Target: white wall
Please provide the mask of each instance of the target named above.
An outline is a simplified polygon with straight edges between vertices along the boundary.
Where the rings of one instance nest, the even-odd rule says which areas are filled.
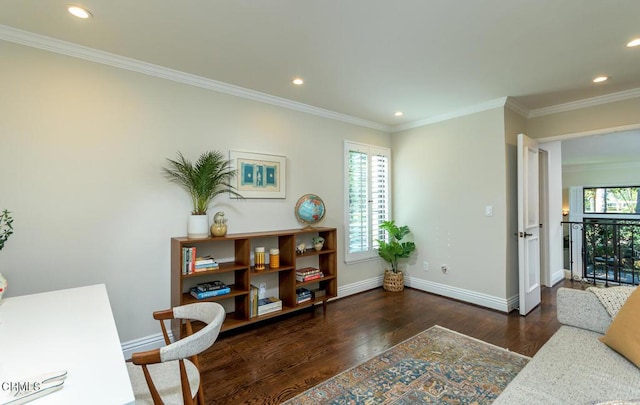
[[[0,253],[0,270],[10,282],[6,297],[105,282],[122,342],[158,333],[158,327],[150,313],[170,306],[170,237],[184,235],[191,202],[186,192],[164,179],[161,170],[167,157],[175,157],[177,150],[194,160],[205,150],[238,150],[287,156],[287,199],[234,201],[224,196],[215,200],[211,215],[218,210],[226,211],[230,233],[300,227],[292,213],[296,200],[305,193],[316,193],[324,199],[328,211],[322,225],[337,227],[343,239],[343,140],[390,146],[390,136],[385,133],[311,115],[6,42],[0,41],[0,82],[3,95],[0,100],[0,209],[7,208],[15,214],[15,233]],[[344,265],[342,251],[339,255],[339,287],[380,276],[378,263]]]
[[[606,133],[608,129],[617,128],[625,128],[629,126],[637,127],[640,122],[640,97],[604,104],[600,104],[578,109],[565,111],[531,118],[527,120],[527,132],[530,137],[542,140],[543,138],[588,132]]]
[[[550,274],[546,275],[542,278],[546,286],[551,286],[564,278],[563,248],[563,228],[561,222],[564,220],[562,216],[562,164],[561,141],[552,141],[538,145],[547,152],[548,160],[548,211],[548,218],[544,218],[545,224],[545,230],[549,243],[552,248],[549,251],[549,270]]]
[[[519,272],[518,239],[516,235],[518,231],[518,187],[517,164],[518,160],[517,145],[517,135],[521,133],[526,134],[526,119],[521,115],[516,113],[508,108],[504,108],[505,141],[506,145],[506,169],[507,189],[506,196],[507,200],[506,241],[507,241],[505,249],[506,255],[506,296],[511,308],[516,308],[519,304]]]
[[[568,207],[568,198],[567,191],[570,186],[622,186],[626,185],[635,186],[640,184],[640,161],[638,162],[608,163],[585,165],[564,166],[563,171],[563,186],[565,190],[564,197],[565,206]]]
[[[394,200],[394,217],[398,223],[409,225],[417,246],[416,259],[406,268],[413,286],[489,306],[493,304],[506,305],[506,265],[505,254],[507,243],[507,189],[504,108],[486,111],[397,133],[392,136]],[[485,217],[485,208],[488,204],[493,207],[493,216]],[[444,275],[440,269],[441,264],[447,264],[450,270]],[[429,271],[423,271],[423,261],[429,262]]]

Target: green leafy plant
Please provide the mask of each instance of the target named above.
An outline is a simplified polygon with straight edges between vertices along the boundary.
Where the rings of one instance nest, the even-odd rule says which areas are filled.
[[[325,240],[324,238],[320,236],[317,236],[312,238],[312,243],[313,245],[318,244],[324,244]]]
[[[5,208],[0,215],[0,251],[4,248],[5,243],[8,239],[13,233],[13,219],[10,214],[12,213]]]
[[[398,265],[400,259],[404,259],[409,258],[411,254],[415,249],[415,243],[410,241],[402,242],[402,240],[410,231],[408,226],[397,226],[394,221],[385,221],[379,227],[388,233],[388,241],[384,240],[378,240],[378,255],[391,265],[391,270],[396,274],[399,270]]]
[[[230,165],[230,161],[225,159],[223,154],[219,151],[209,151],[202,154],[194,164],[188,160],[179,152],[177,160],[167,159],[169,166],[164,168],[164,172],[167,179],[180,185],[190,193],[193,204],[192,215],[205,215],[213,199],[218,195],[227,192],[239,198],[243,198],[231,183],[237,172]]]

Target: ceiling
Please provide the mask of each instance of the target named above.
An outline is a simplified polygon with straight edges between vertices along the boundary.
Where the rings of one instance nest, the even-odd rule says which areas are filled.
[[[640,89],[640,47],[626,48],[626,42],[640,36],[640,0],[396,0],[233,0],[172,0],[79,0],[75,3],[86,8],[94,15],[90,20],[79,20],[66,12],[67,0],[1,0],[0,5],[0,23],[6,29],[19,29],[235,86],[258,93],[333,112],[392,129],[450,114],[509,96],[526,111],[534,111],[579,100]],[[607,82],[595,84],[590,81],[601,73],[611,76]],[[304,85],[296,87],[290,81],[298,76],[305,80]],[[396,111],[405,112],[402,117],[393,116]]]
[[[594,135],[571,139],[562,141],[562,166],[568,166],[595,165],[599,164],[626,163],[633,162],[637,164],[640,160],[640,130],[634,130],[605,134]]]

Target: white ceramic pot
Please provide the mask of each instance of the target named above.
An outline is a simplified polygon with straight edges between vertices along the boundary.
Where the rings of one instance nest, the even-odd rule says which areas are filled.
[[[209,237],[209,232],[208,215],[190,215],[188,222],[187,236],[194,239],[198,238],[200,239]]]

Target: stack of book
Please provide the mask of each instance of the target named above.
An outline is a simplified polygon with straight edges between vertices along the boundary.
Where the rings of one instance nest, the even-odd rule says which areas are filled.
[[[258,302],[257,315],[264,315],[269,313],[278,311],[282,310],[282,301],[276,297],[271,297],[267,298],[259,299]]]
[[[324,277],[324,275],[321,270],[316,268],[310,267],[298,269],[296,271],[296,281],[301,282],[309,281],[317,279]]]
[[[197,299],[203,299],[223,295],[230,293],[230,288],[220,281],[215,281],[203,283],[198,284],[190,290],[191,295]]]
[[[298,304],[304,302],[309,301],[312,299],[312,295],[311,291],[305,288],[300,288],[296,289],[296,301]]]
[[[211,256],[196,257],[196,247],[182,247],[182,274],[186,275],[204,271],[215,270],[219,268],[217,261]]]
[[[204,271],[215,270],[219,268],[217,261],[211,256],[207,256],[203,257],[197,257],[194,263],[194,272],[200,272]]]

